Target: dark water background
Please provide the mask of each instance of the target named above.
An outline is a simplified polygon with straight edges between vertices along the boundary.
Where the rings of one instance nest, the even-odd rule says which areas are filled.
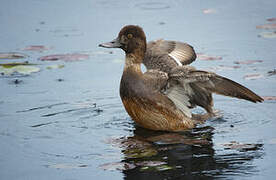
[[[272,32],[276,30],[257,29],[256,26],[270,23],[266,19],[276,17],[276,1],[272,0],[263,1],[255,0],[232,0],[156,1],[106,1],[84,0],[80,1],[66,0],[3,0],[0,6],[0,52],[17,52],[27,54],[28,58],[16,60],[0,59],[0,63],[28,61],[37,65],[41,70],[26,76],[16,74],[12,76],[0,75],[0,179],[29,179],[56,179],[60,180],[91,179],[177,179],[192,178],[261,179],[273,179],[275,171],[276,141],[275,100],[267,100],[260,105],[240,100],[219,96],[214,97],[216,109],[222,110],[223,117],[219,119],[211,119],[205,124],[188,132],[176,133],[153,132],[135,126],[125,111],[118,94],[119,84],[123,66],[124,53],[119,50],[99,49],[97,45],[115,38],[121,27],[127,24],[137,24],[143,27],[149,41],[160,38],[187,42],[195,48],[196,52],[219,56],[223,60],[209,61],[198,60],[192,64],[199,69],[211,70],[221,75],[226,76],[248,87],[262,96],[276,96],[276,76],[269,76],[267,72],[275,69],[276,51],[276,39],[259,37],[261,32]],[[83,60],[70,62],[58,61],[38,61],[41,55],[79,53],[90,55]],[[42,45],[50,49],[40,52],[22,50],[31,45]],[[262,62],[233,68],[235,61],[262,60]],[[58,64],[66,67],[50,70],[46,67]],[[258,74],[254,81],[244,77],[249,74]]]

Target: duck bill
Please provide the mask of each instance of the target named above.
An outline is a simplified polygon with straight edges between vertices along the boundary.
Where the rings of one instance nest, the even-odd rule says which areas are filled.
[[[122,46],[119,41],[119,38],[114,39],[113,41],[100,44],[99,43],[99,47],[110,48],[120,48]]]

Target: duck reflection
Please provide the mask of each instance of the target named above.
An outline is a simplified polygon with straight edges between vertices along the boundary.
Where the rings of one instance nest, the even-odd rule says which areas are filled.
[[[241,176],[252,173],[256,173],[256,169],[252,165],[252,160],[261,157],[263,153],[262,144],[247,145],[237,144],[232,146],[231,144],[222,148],[222,152],[218,152],[214,150],[214,146],[212,141],[213,131],[213,127],[206,127],[198,128],[188,131],[176,133],[166,132],[158,132],[136,127],[134,131],[134,135],[126,138],[120,139],[120,146],[126,158],[121,163],[125,164],[122,171],[126,180],[145,179],[159,180],[160,179],[172,179],[195,178],[205,178],[209,179],[218,178],[229,177],[233,175],[237,176]]]

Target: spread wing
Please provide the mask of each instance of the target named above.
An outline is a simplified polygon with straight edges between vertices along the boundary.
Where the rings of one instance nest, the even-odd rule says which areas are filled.
[[[186,94],[182,87],[178,85],[169,87],[169,77],[167,73],[157,70],[148,70],[148,71],[144,73],[144,79],[146,84],[148,84],[147,87],[151,87],[153,91],[159,92],[161,96],[166,96],[166,99],[174,103],[175,107],[182,111],[186,116],[192,118],[192,115],[189,108],[191,105],[189,102],[189,98]],[[163,104],[166,105],[170,105],[168,104]]]
[[[173,67],[185,65],[192,63],[196,58],[196,54],[193,48],[193,47],[188,44],[180,42],[175,41],[159,40],[155,40],[157,41],[152,41],[147,44],[147,50],[143,62],[147,68],[148,69],[158,69],[167,72],[169,72]]]
[[[213,73],[209,72],[196,70],[188,66],[184,66],[180,67],[175,67],[169,74],[169,84],[172,84],[173,87],[178,86],[182,87],[182,89],[189,100],[191,107],[195,105],[199,105],[207,110],[207,112],[212,112],[213,101],[212,100],[212,93],[243,99],[256,103],[257,102],[261,102],[264,100],[252,91],[245,87],[231,80]],[[168,91],[170,95],[170,88],[169,86]]]

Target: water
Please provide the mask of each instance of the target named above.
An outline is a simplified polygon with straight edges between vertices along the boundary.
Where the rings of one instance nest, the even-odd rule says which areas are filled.
[[[215,108],[223,112],[222,119],[211,119],[207,123],[187,132],[177,133],[154,132],[137,127],[131,120],[125,111],[118,94],[119,84],[123,66],[124,53],[119,50],[109,50],[97,48],[98,44],[114,39],[123,25],[130,24],[137,24],[143,27],[149,40],[161,38],[187,42],[192,45],[198,53],[221,56],[223,60],[211,61],[198,60],[192,64],[199,69],[211,70],[241,83],[263,96],[274,96],[276,92],[275,76],[268,76],[267,72],[275,69],[275,38],[266,38],[258,37],[258,33],[274,31],[256,28],[255,26],[272,23],[265,20],[275,17],[275,1],[217,1],[175,1],[171,2],[153,1],[70,1],[66,0],[52,1],[28,0],[2,1],[0,9],[1,39],[0,52],[20,52],[28,55],[26,59],[12,60],[0,59],[0,63],[29,61],[41,69],[39,72],[28,75],[1,76],[0,81],[0,179],[62,179],[66,180],[79,179],[165,179],[203,178],[210,179],[218,178],[235,179],[273,179],[276,144],[275,101],[266,101],[260,105],[220,96],[214,96]],[[80,53],[89,55],[88,59],[70,62],[58,61],[39,61],[38,58],[46,55],[68,53]],[[244,60],[260,60],[264,62],[241,66],[237,69],[218,69],[220,64],[229,67],[236,65],[232,62]],[[49,49],[41,52],[21,50],[30,45],[43,45]],[[263,75],[255,80],[245,80],[244,75],[253,73]],[[56,69],[48,69],[47,66],[59,64],[65,67]],[[204,9],[210,9],[208,14],[203,13]]]

